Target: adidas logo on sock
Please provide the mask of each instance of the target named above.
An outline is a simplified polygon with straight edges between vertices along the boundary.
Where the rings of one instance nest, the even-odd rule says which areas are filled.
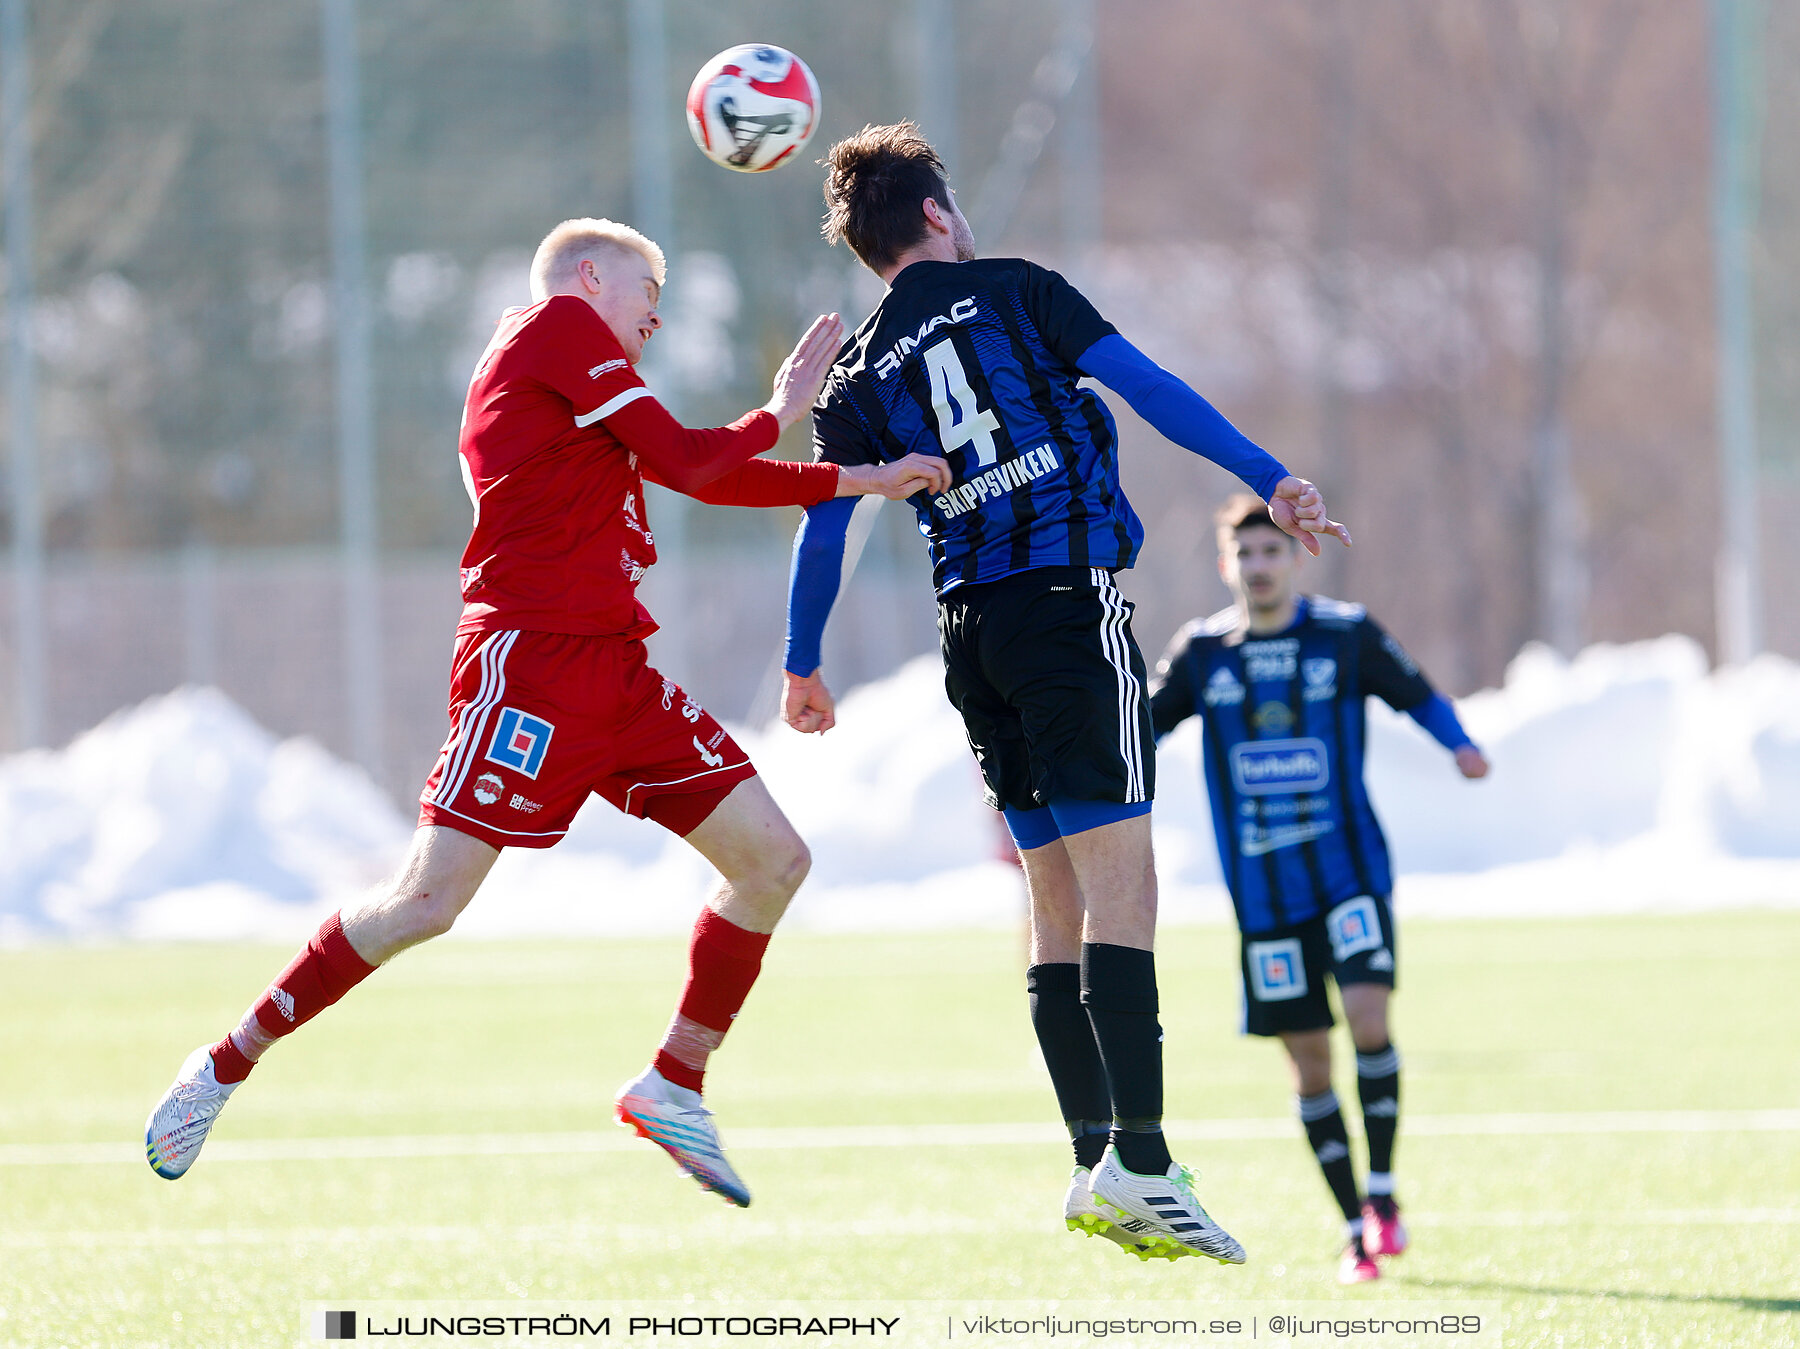
[[[295,1003],[292,995],[279,987],[270,989],[270,997],[285,1019],[291,1023],[295,1022]]]

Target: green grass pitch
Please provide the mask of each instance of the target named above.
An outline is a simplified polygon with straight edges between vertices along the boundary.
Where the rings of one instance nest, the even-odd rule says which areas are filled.
[[[1778,1346],[1800,1343],[1800,1135],[1753,1113],[1800,1108],[1800,913],[1746,912],[1601,920],[1413,922],[1403,926],[1395,1029],[1407,1068],[1397,1174],[1415,1245],[1379,1283],[1345,1291],[1334,1283],[1338,1222],[1291,1112],[1284,1065],[1276,1046],[1235,1036],[1235,937],[1219,927],[1164,932],[1159,955],[1171,1120],[1245,1122],[1225,1139],[1171,1127],[1175,1154],[1203,1170],[1202,1199],[1251,1252],[1246,1267],[1138,1261],[1061,1229],[1064,1145],[922,1131],[904,1146],[751,1147],[735,1154],[757,1202],[740,1212],[701,1192],[648,1144],[611,1140],[610,1093],[640,1068],[670,1014],[684,942],[438,943],[405,955],[269,1057],[231,1104],[195,1170],[171,1185],[141,1162],[142,1117],[190,1048],[225,1031],[289,953],[265,947],[35,949],[0,954],[0,1346],[306,1344],[305,1308],[378,1299],[595,1300],[624,1298],[1179,1299],[1201,1309],[1318,1301],[1391,1310],[1425,1299],[1498,1303],[1507,1345]],[[1020,937],[992,932],[936,936],[778,936],[758,987],[708,1079],[726,1139],[808,1127],[1054,1124],[1054,1104],[1025,1015]],[[495,1135],[491,1156],[230,1157],[258,1140]],[[606,1131],[606,1147],[534,1152],[505,1145],[512,1136]],[[1338,1088],[1354,1121],[1354,1077],[1340,1040]],[[1568,1117],[1570,1128],[1506,1124],[1517,1115]],[[1669,1123],[1681,1111],[1711,1112],[1685,1129]]]

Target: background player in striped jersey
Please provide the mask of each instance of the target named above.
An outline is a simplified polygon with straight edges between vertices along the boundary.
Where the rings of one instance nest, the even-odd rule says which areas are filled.
[[[446,931],[473,897],[503,847],[550,847],[592,792],[683,837],[723,876],[694,928],[687,985],[652,1066],[618,1093],[618,1119],[659,1144],[705,1187],[746,1206],[750,1193],[727,1161],[701,1094],[705,1066],[751,990],[770,934],[810,865],[807,851],[736,743],[691,697],[647,664],[643,640],[657,626],[635,596],[638,582],[657,556],[642,498],[646,479],[719,504],[783,506],[878,491],[895,497],[948,485],[943,463],[919,458],[866,470],[757,460],[812,403],[843,331],[835,315],[819,318],[776,375],[771,401],[723,429],[686,430],[663,409],[634,370],[654,331],[666,266],[660,248],[633,229],[609,221],[584,219],[563,222],[542,241],[531,268],[533,305],[503,315],[469,385],[458,453],[476,517],[461,569],[463,604],[451,679],[451,732],[422,795],[419,826],[401,873],[363,902],[330,918],[225,1038],[192,1054],[146,1124],[146,1154],[157,1174],[175,1180],[192,1165],[219,1111],[270,1044],[304,1024],[399,951]]]
[[[814,413],[816,455],[823,463],[884,464],[914,453],[945,456],[955,475],[948,489],[912,498],[934,567],[947,693],[962,715],[993,806],[1003,808],[1024,862],[1032,911],[1030,991],[1033,1020],[1076,1153],[1064,1214],[1070,1228],[1102,1233],[1143,1257],[1200,1254],[1241,1263],[1243,1248],[1208,1217],[1162,1138],[1162,1054],[1153,953],[1156,895],[1149,817],[1155,782],[1143,664],[1114,575],[1135,561],[1143,530],[1120,488],[1114,425],[1103,402],[1078,384],[1085,374],[1101,379],[1170,439],[1231,469],[1271,498],[1278,519],[1316,552],[1318,532],[1349,536],[1327,518],[1319,493],[1244,438],[1202,398],[1130,346],[1062,276],[1020,259],[980,260],[937,155],[912,124],[868,128],[828,152],[826,237],[843,240],[891,289],[842,350]],[[818,671],[821,634],[840,581],[848,510],[810,506],[795,548],[783,717],[803,733],[831,727],[835,704]]]
[[[1299,553],[1256,498],[1239,494],[1217,516],[1220,570],[1237,603],[1178,632],[1159,665],[1151,697],[1151,716],[1159,739],[1191,715],[1202,717],[1204,770],[1222,866],[1241,929],[1245,1031],[1280,1037],[1291,1059],[1299,1118],[1349,1230],[1339,1278],[1349,1284],[1379,1277],[1374,1255],[1398,1255],[1408,1242],[1393,1195],[1392,1156],[1398,1123],[1400,1063],[1388,1026],[1388,1002],[1396,978],[1387,845],[1363,784],[1366,697],[1377,696],[1412,717],[1454,754],[1456,766],[1468,779],[1484,777],[1489,765],[1461,726],[1449,701],[1433,690],[1408,654],[1357,605],[1297,593]],[[1327,977],[1336,983],[1354,1044],[1369,1158],[1366,1204],[1356,1183],[1345,1122],[1332,1086]]]

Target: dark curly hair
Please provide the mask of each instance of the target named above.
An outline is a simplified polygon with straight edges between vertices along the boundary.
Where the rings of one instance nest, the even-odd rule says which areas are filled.
[[[823,191],[827,207],[822,226],[823,237],[832,245],[843,239],[860,260],[878,272],[926,237],[922,206],[928,196],[949,211],[952,205],[944,163],[916,125],[906,120],[889,126],[866,126],[860,133],[835,143],[820,162],[828,169]]]

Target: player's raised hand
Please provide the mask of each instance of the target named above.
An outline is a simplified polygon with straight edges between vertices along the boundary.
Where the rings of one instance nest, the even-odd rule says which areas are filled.
[[[1468,744],[1457,749],[1454,754],[1455,765],[1466,779],[1480,779],[1488,774],[1490,766],[1482,752],[1474,744]]]
[[[1345,526],[1329,519],[1323,499],[1315,485],[1306,480],[1290,475],[1279,482],[1268,502],[1271,518],[1278,528],[1299,540],[1309,553],[1317,557],[1322,550],[1317,535],[1332,534],[1346,547],[1351,546],[1351,538]]]
[[[835,700],[823,681],[819,671],[815,670],[810,676],[799,676],[784,670],[784,687],[782,718],[787,725],[802,733],[823,733],[835,726]]]
[[[902,500],[922,490],[935,495],[949,489],[953,473],[944,457],[910,453],[900,460],[876,466],[857,465],[840,467],[839,483],[836,496],[877,494],[889,500]]]
[[[784,429],[807,415],[818,396],[843,337],[843,325],[839,315],[833,313],[817,318],[778,370],[774,379],[772,398],[763,408],[776,417]]]

